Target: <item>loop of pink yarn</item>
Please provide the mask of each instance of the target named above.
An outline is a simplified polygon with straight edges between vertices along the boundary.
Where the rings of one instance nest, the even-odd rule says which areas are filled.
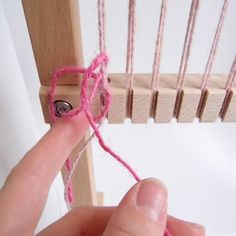
[[[49,99],[50,113],[52,122],[55,122],[56,118],[55,114],[54,101],[56,87],[59,80],[61,76],[68,74],[82,74],[83,76],[81,87],[81,103],[80,107],[76,108],[71,111],[67,113],[63,113],[62,116],[64,116],[72,118],[76,116],[81,112],[84,111],[90,124],[94,131],[95,136],[98,138],[99,143],[101,147],[126,168],[135,179],[137,181],[141,180],[131,166],[127,163],[118,155],[105,144],[100,132],[96,124],[102,122],[106,116],[109,110],[111,101],[111,94],[104,81],[103,74],[100,70],[102,66],[106,67],[108,62],[108,56],[104,53],[100,53],[92,62],[90,66],[86,69],[75,67],[67,67],[56,70],[54,74],[53,73],[51,88],[49,94]],[[100,89],[100,92],[103,96],[103,104],[101,112],[98,116],[94,117],[90,110],[90,105],[98,89]],[[93,85],[90,87],[89,79],[93,79]]]
[[[71,170],[72,164],[71,160],[68,158],[65,163],[66,167],[66,170],[69,171]]]

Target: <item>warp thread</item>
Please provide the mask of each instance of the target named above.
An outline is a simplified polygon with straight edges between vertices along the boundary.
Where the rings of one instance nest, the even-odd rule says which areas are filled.
[[[83,152],[85,151],[88,144],[90,140],[94,137],[94,132],[90,137],[85,143],[79,152],[73,163],[73,165],[69,170],[67,167],[67,180],[65,186],[65,198],[68,208],[69,210],[71,202],[72,204],[73,198],[72,177],[75,170],[78,164]],[[98,12],[98,21],[99,41],[99,47],[100,53],[105,53],[106,51],[105,38],[105,18],[106,20],[105,13],[105,0],[98,0],[97,4]],[[102,81],[103,85],[99,85],[100,94],[101,98],[101,102],[104,99],[103,86],[107,86],[107,70],[106,66],[102,64],[100,68],[100,72],[103,78],[104,78]],[[103,106],[103,101],[100,105]],[[71,162],[71,159],[66,161]],[[100,126],[102,123],[102,121],[100,121]]]
[[[204,72],[200,88],[202,92],[200,99],[199,104],[197,111],[197,116],[200,117],[202,112],[202,106],[206,93],[206,89],[211,73],[217,50],[221,35],[227,9],[228,5],[228,0],[224,0],[218,24],[216,30],[215,34],[211,48],[206,66]],[[222,113],[225,104],[223,104],[220,114]]]
[[[226,14],[229,1],[228,0],[224,0],[223,6],[221,12],[221,13],[217,27],[215,34],[210,52],[207,63],[205,69],[201,85],[201,90],[205,91],[211,73],[214,60],[216,55],[217,49],[219,42],[223,26]]]
[[[191,50],[191,46],[192,44],[194,31],[199,7],[199,0],[192,0],[191,7],[189,15],[188,23],[186,32],[183,50],[180,66],[178,74],[177,89],[179,91],[181,91],[183,87],[188,64]]]
[[[128,24],[128,30],[127,45],[127,49],[126,68],[126,88],[131,91],[133,90],[133,69],[134,53],[134,49],[135,31],[135,16],[136,0],[129,0],[129,5]]]
[[[189,14],[188,23],[186,31],[185,39],[183,49],[180,65],[178,74],[177,87],[176,85],[177,93],[174,113],[177,117],[178,115],[179,107],[180,105],[181,95],[185,79],[185,75],[186,73],[190,55],[193,38],[194,31],[199,7],[199,0],[192,0],[192,1]]]
[[[158,90],[160,78],[160,65],[162,49],[163,39],[165,23],[165,20],[167,8],[167,0],[162,0],[160,15],[159,20],[159,24],[157,38],[155,48],[154,60],[153,65],[152,79],[151,86],[152,90]]]

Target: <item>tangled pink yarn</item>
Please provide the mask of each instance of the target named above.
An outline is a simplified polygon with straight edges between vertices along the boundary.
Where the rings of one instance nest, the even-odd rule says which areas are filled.
[[[81,87],[81,103],[80,107],[76,108],[71,111],[67,113],[61,115],[72,118],[84,111],[90,124],[94,131],[94,133],[98,140],[101,147],[120,163],[129,171],[136,181],[140,181],[139,177],[130,165],[126,162],[109,147],[105,144],[100,132],[96,124],[102,122],[105,117],[106,117],[110,107],[111,101],[111,94],[104,80],[104,76],[101,67],[106,67],[108,62],[108,56],[104,53],[100,53],[92,62],[90,66],[86,69],[77,67],[66,67],[57,69],[53,75],[51,88],[49,94],[50,115],[51,115],[52,122],[55,122],[56,117],[55,114],[54,102],[55,92],[57,85],[58,81],[61,76],[68,74],[82,74],[83,76]],[[94,117],[90,110],[90,105],[98,89],[100,90],[100,93],[103,97],[103,103],[100,114]],[[93,83],[92,88],[90,83],[88,82],[92,79]]]

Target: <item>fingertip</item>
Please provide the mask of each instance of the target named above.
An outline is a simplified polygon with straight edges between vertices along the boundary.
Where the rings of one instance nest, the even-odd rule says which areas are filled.
[[[167,205],[167,191],[164,185],[157,179],[153,178],[149,178],[142,181],[140,183],[136,201],[139,208],[142,212],[148,216],[151,220],[158,221],[165,221],[166,217]]]
[[[148,178],[142,180],[138,182],[141,185],[146,184],[153,185],[161,191],[163,191],[163,195],[164,194],[167,196],[168,195],[167,190],[167,186],[160,180],[156,178],[152,177]]]
[[[76,116],[72,117],[69,117],[65,116],[60,118],[53,124],[51,128],[51,132],[56,133],[56,134],[60,139],[60,137],[65,138],[69,138],[70,141],[71,137],[78,137],[78,134],[84,134],[89,127],[89,123],[85,113],[83,112],[82,112]]]
[[[107,228],[104,235],[119,235],[119,233],[124,232],[128,235],[133,235],[137,236],[146,235],[163,235],[165,230],[166,225],[167,211],[167,192],[165,187],[159,180],[152,178],[148,178],[140,181],[131,188],[120,203],[112,216],[110,220]]]

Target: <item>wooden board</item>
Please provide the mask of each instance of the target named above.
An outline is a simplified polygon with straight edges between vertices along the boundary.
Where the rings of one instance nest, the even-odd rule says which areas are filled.
[[[219,116],[222,107],[226,93],[225,88],[226,80],[226,76],[219,76],[214,75],[216,76],[212,76],[205,94],[204,99],[199,116],[200,122],[215,122]]]
[[[123,123],[126,118],[130,118],[133,123],[146,123],[149,117],[154,118],[154,121],[158,123],[166,123],[171,121],[176,101],[177,92],[175,88],[177,75],[165,74],[161,76],[161,81],[159,90],[156,97],[148,87],[148,82],[151,78],[150,75],[145,74],[135,75],[135,80],[132,101],[132,109],[131,114],[128,110],[127,103],[127,92],[124,86],[125,76],[124,74],[112,74],[108,76],[111,80],[110,85],[112,96],[112,101],[110,110],[108,114],[108,119],[109,123]],[[198,88],[200,85],[202,75],[195,75],[188,75],[188,81],[184,87],[180,98],[179,109],[177,115],[177,121],[182,123],[191,122],[197,117],[197,112],[199,105],[201,94],[201,90]],[[204,97],[201,109],[200,118],[200,122],[214,122],[219,117],[219,113],[222,106],[225,95],[225,90],[222,88],[225,86],[226,76],[217,75],[212,77],[212,79],[207,90],[207,96]],[[56,93],[56,99],[68,102],[74,107],[78,106],[80,103],[80,86],[58,86]],[[49,86],[42,86],[40,93],[40,97],[45,119],[46,122],[50,122],[49,116],[48,99]],[[100,98],[98,94],[91,104],[91,109],[94,114],[98,114],[100,107]],[[232,106],[229,111],[233,110]]]
[[[179,104],[175,105],[179,107],[178,108],[176,112],[177,121],[181,123],[188,123],[193,122],[196,116],[199,103],[201,95],[201,90],[199,89],[200,85],[200,80],[201,76],[193,74],[194,75],[186,75],[186,81],[182,91],[178,96],[180,96],[179,99]]]
[[[22,1],[31,41],[40,81],[42,85],[50,85],[52,74],[57,68],[67,66],[83,66],[83,58],[81,34],[78,1],[76,0],[24,0]],[[84,205],[92,205],[97,204],[96,197],[97,197],[95,187],[92,167],[91,150],[90,144],[89,144],[81,159],[80,164],[76,170],[72,180],[74,188],[75,200],[73,206]],[[80,92],[77,86],[66,86],[68,87],[58,86],[56,93],[56,99],[68,101],[74,108],[80,104],[79,96]],[[50,123],[48,100],[48,96],[49,86],[42,86],[40,90],[40,97],[45,120],[45,122]],[[66,75],[59,80],[58,85],[65,85],[79,84],[81,76]],[[83,145],[89,134],[86,135],[69,156],[73,159],[76,158],[79,148]],[[94,105],[99,111],[100,103],[100,99],[94,99]],[[64,171],[62,169],[62,173],[65,179]]]
[[[110,86],[112,95],[112,99],[109,113],[108,114],[108,122],[111,123],[123,123],[125,119],[126,115],[126,108],[127,96],[127,92],[125,88],[125,78],[126,78],[124,74],[110,74],[109,76],[110,82]]]
[[[30,36],[35,59],[41,84],[44,85],[49,85],[51,80],[51,75],[57,68],[67,66],[83,66],[83,61],[82,44],[79,19],[79,13],[78,0],[23,0],[23,6]],[[65,76],[59,80],[58,84],[75,84],[78,82],[79,76]]]
[[[175,104],[177,93],[176,88],[175,90],[176,84],[175,86],[177,78],[176,75],[172,74],[167,74],[165,75],[161,75],[160,80],[160,87],[158,90],[155,104],[153,108],[154,110],[154,121],[157,123],[166,123],[170,122],[173,116],[174,112]]]
[[[147,123],[149,116],[150,118],[151,106],[152,102],[151,100],[152,96],[152,92],[150,88],[150,86],[151,76],[147,74],[137,74],[135,75],[134,76],[134,83],[132,100],[131,113],[131,122],[134,123]]]
[[[73,203],[71,207],[73,208],[84,205],[96,205],[98,204],[97,200],[97,196],[95,184],[95,180],[93,168],[91,144],[89,142],[86,149],[82,155],[80,160],[79,161],[78,165],[75,170],[72,179],[73,191],[74,199]],[[79,151],[83,145],[90,136],[90,132],[88,131],[81,141],[74,149],[71,153],[69,158],[73,161],[76,159]],[[66,184],[66,180],[68,175],[65,165],[62,169],[62,174],[64,183]]]
[[[104,193],[102,192],[97,192],[97,206],[103,206],[104,204]]]
[[[222,118],[221,116],[223,122],[236,122],[236,88],[233,88],[229,95],[228,102],[227,100],[225,109],[222,114]]]

